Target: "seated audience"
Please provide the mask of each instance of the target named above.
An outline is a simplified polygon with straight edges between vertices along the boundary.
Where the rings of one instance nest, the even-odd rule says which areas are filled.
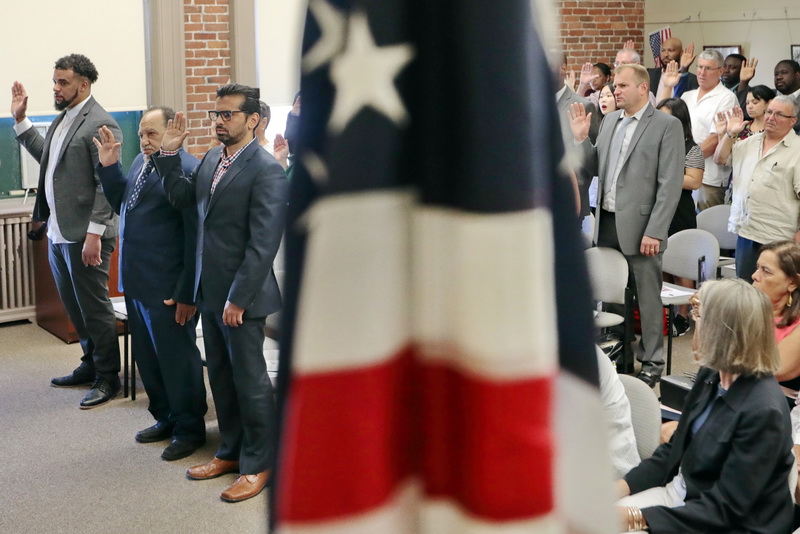
[[[623,385],[614,366],[607,355],[596,345],[596,351],[598,362],[601,400],[608,417],[609,427],[609,442],[612,466],[615,478],[621,478],[641,461],[638,452],[635,435],[633,430],[630,404]]]
[[[685,147],[685,155],[683,183],[680,199],[668,231],[669,236],[686,229],[693,229],[697,227],[695,202],[692,196],[693,191],[699,189],[703,178],[704,160],[702,152],[699,147],[694,141],[692,135],[691,119],[685,102],[678,98],[668,98],[660,102],[656,107],[661,111],[674,116],[680,120],[683,128]],[[688,306],[681,306],[673,322],[673,336],[681,336],[689,329]],[[694,288],[692,280],[670,275],[665,273],[663,278],[668,282],[672,282],[685,287]]]
[[[794,464],[788,404],[773,375],[780,365],[774,336],[769,302],[762,293],[739,279],[704,282],[699,292],[699,303],[693,312],[697,326],[692,343],[694,353],[701,366],[675,433],[670,441],[661,445],[654,454],[618,481],[620,517],[628,531],[645,530],[654,533],[696,532],[717,532],[780,533],[789,531],[792,523],[793,503],[787,487]]]

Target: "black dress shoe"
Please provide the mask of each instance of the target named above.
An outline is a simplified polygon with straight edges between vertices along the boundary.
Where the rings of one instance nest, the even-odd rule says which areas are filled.
[[[186,441],[176,438],[166,447],[162,453],[161,458],[166,461],[173,461],[187,457],[194,453],[199,448],[203,445],[203,443]]]
[[[96,375],[94,370],[87,367],[87,366],[82,365],[77,368],[69,375],[51,379],[51,385],[55,387],[73,387],[92,384]]]
[[[646,371],[641,371],[636,378],[642,381],[653,389],[661,377],[657,374]]]
[[[135,438],[136,441],[142,443],[148,443],[162,441],[171,438],[174,429],[174,425],[164,421],[158,421],[152,426],[142,430],[136,433]]]
[[[121,390],[121,385],[118,377],[115,381],[111,382],[102,378],[97,378],[93,384],[92,388],[80,403],[80,409],[91,409],[106,403],[118,395]]]

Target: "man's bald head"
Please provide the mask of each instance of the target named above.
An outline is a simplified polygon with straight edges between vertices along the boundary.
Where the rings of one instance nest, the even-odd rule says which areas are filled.
[[[679,62],[683,49],[681,40],[675,37],[671,37],[664,41],[662,45],[660,56],[662,63],[662,65],[665,69],[667,64],[671,61]]]

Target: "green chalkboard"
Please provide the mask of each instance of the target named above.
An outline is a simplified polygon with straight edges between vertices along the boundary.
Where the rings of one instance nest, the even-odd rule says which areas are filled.
[[[14,120],[10,118],[0,118],[0,198],[9,198],[11,191],[17,191],[21,189],[20,151],[13,128]],[[143,111],[112,112],[111,114],[122,129],[124,141],[121,156],[123,169],[127,169],[139,153],[138,126]],[[30,117],[33,122],[50,122],[58,116],[54,115]]]

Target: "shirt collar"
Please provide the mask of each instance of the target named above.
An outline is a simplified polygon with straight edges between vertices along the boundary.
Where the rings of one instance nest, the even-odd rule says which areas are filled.
[[[565,83],[557,93],[556,91],[555,98],[556,102],[558,102],[567,90],[567,86]]]
[[[235,153],[231,156],[227,156],[225,155],[227,151],[227,147],[223,147],[222,157],[222,161],[224,161],[228,164],[232,163],[240,154],[256,140],[255,136],[251,141],[241,148]]]
[[[65,116],[65,120],[72,121],[80,113],[83,108],[88,102],[92,96],[90,96],[85,99],[73,107],[66,110]]]
[[[637,121],[641,120],[642,117],[644,113],[650,106],[649,101],[644,105],[644,106],[633,115],[630,117]],[[624,110],[619,116],[619,120],[621,120],[626,117]]]

